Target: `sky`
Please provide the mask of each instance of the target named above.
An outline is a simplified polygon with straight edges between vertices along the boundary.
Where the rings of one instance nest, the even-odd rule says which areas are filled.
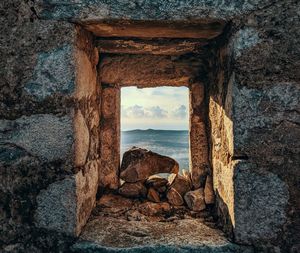
[[[187,130],[189,123],[189,93],[187,87],[167,87],[147,88],[139,89],[136,87],[125,87],[121,89],[121,128],[123,131],[135,129],[147,129],[180,130]]]

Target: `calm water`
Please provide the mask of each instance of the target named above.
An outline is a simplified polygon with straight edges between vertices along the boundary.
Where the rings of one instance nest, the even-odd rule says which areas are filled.
[[[169,156],[176,160],[179,164],[181,170],[184,169],[188,169],[189,165],[189,150],[188,135],[188,131],[162,130],[150,130],[142,130],[122,131],[121,136],[121,154],[122,154],[133,146],[145,148],[163,155]]]

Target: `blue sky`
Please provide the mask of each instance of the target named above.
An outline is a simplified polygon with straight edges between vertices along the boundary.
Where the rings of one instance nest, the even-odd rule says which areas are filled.
[[[184,130],[188,130],[189,100],[189,93],[187,87],[163,87],[139,89],[135,87],[125,87],[121,89],[121,130],[142,129],[146,129],[150,128],[155,129]]]

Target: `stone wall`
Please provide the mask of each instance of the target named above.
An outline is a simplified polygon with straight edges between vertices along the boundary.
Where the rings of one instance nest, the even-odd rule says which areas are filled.
[[[277,3],[234,22],[226,45],[221,45],[221,49],[216,52],[216,78],[211,78],[210,112],[212,140],[212,158],[214,173],[214,184],[218,198],[218,207],[228,232],[233,233],[234,239],[239,243],[259,245],[264,244],[263,248],[281,248],[282,252],[297,250],[299,246],[297,239],[300,233],[298,228],[299,220],[299,192],[296,187],[299,183],[299,160],[296,155],[299,151],[299,132],[299,75],[295,71],[299,66],[299,61],[295,57],[299,52],[299,32],[295,30],[295,21],[298,25],[300,20],[296,18],[295,10],[299,8],[299,3],[291,1],[288,3]]]
[[[299,51],[300,47],[299,22],[299,1],[294,0],[276,1],[271,0],[257,1],[182,1],[140,1],[136,3],[129,1],[86,1],[66,3],[62,1],[2,1],[0,5],[1,19],[1,33],[0,124],[1,149],[0,158],[0,221],[1,225],[0,240],[6,251],[21,250],[27,240],[31,251],[38,251],[38,247],[46,249],[62,248],[62,243],[50,232],[44,233],[34,227],[34,215],[38,205],[41,214],[46,212],[48,206],[41,201],[42,196],[47,196],[50,204],[55,206],[59,200],[51,196],[72,196],[85,211],[77,213],[77,207],[69,206],[75,216],[81,216],[70,228],[53,227],[57,230],[78,233],[93,203],[94,191],[84,186],[96,184],[86,182],[97,178],[95,167],[99,166],[97,128],[100,109],[96,106],[98,90],[93,85],[95,78],[94,74],[79,76],[76,61],[81,60],[91,73],[95,73],[94,67],[97,63],[97,57],[92,46],[78,51],[90,35],[78,45],[78,30],[73,22],[83,24],[87,21],[118,19],[149,21],[149,20],[182,21],[205,19],[220,19],[224,22],[231,22],[232,28],[228,33],[227,45],[213,45],[222,49],[215,51],[215,61],[211,67],[220,65],[214,72],[219,78],[210,78],[208,84],[213,86],[210,90],[210,101],[211,131],[215,136],[212,141],[214,184],[223,216],[237,242],[257,245],[278,252],[297,252],[299,248],[300,201],[299,184]],[[88,91],[76,83],[81,79],[90,85]],[[85,198],[82,194],[80,189],[88,194]],[[42,218],[36,223],[43,226]],[[65,187],[74,191],[64,192]],[[79,138],[82,134],[91,138]],[[37,236],[33,242],[30,235]],[[89,147],[89,153],[82,147]],[[53,239],[46,240],[46,235]]]
[[[1,2],[1,19],[5,20],[6,25],[1,26],[1,79],[0,84],[1,90],[0,151],[0,218],[1,227],[0,238],[0,247],[22,250],[26,242],[32,240],[31,235],[35,235],[36,241],[31,242],[32,251],[44,246],[38,245],[39,237],[51,238],[47,250],[60,240],[62,245],[71,241],[62,235],[56,235],[38,228],[53,229],[64,234],[77,235],[88,218],[95,201],[98,180],[99,136],[98,138],[99,114],[96,78],[97,51],[93,48],[91,35],[70,22],[38,20],[30,4],[23,1]]]
[[[35,216],[35,226],[66,233],[72,235],[78,235],[88,219],[95,202],[96,195],[98,187],[98,171],[100,167],[100,162],[99,143],[100,137],[99,133],[100,117],[99,96],[100,90],[97,81],[97,71],[96,66],[98,62],[98,50],[94,47],[92,35],[76,26],[76,40],[74,46],[73,56],[75,80],[75,89],[70,95],[72,102],[72,106],[70,110],[72,114],[73,142],[69,147],[72,148],[72,163],[74,175],[68,176],[61,181],[51,184],[37,196],[37,210]]]

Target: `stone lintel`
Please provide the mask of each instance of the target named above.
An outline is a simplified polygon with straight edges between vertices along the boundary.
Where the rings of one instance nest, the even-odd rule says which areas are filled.
[[[99,39],[95,42],[97,47],[101,53],[126,54],[142,54],[165,55],[181,55],[189,53],[195,53],[199,54],[203,53],[203,46],[208,44],[207,40],[186,40],[188,39],[180,40],[169,39],[149,40],[140,40],[126,39],[128,40],[120,39]]]
[[[82,24],[85,29],[92,32],[95,36],[102,37],[127,37],[150,38],[186,38],[211,39],[221,34],[225,25],[223,21],[206,21],[206,20],[190,22],[175,21],[171,22],[161,21],[126,21],[123,20],[119,21],[114,21],[86,22]]]
[[[190,58],[188,59],[181,59],[178,57],[173,56],[151,55],[105,55],[100,64],[100,74],[102,83],[118,85],[119,86],[136,86],[145,88],[146,87],[169,86],[186,86],[201,75],[202,63],[201,59]]]

